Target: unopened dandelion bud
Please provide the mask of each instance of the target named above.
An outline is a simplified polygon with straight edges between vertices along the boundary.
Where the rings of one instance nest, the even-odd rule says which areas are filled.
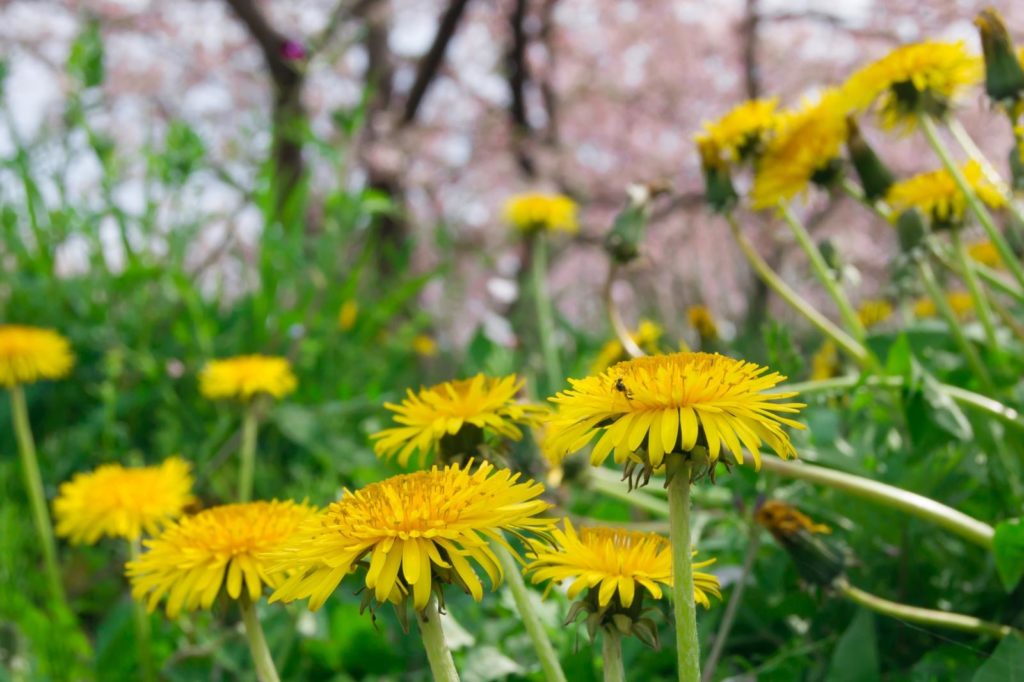
[[[1024,70],[1015,51],[1009,34],[1001,16],[995,8],[990,7],[981,11],[974,20],[974,24],[979,30],[985,62],[985,92],[996,102],[1011,105],[1021,99],[1024,94]]]
[[[920,213],[914,209],[909,209],[900,214],[896,222],[896,228],[901,250],[905,255],[917,250],[922,243],[927,233],[926,227]]]
[[[697,144],[701,155],[702,169],[705,181],[705,201],[712,210],[717,213],[727,213],[737,204],[738,196],[733,184],[729,167],[720,157],[718,152],[712,145],[701,142]]]
[[[667,189],[662,186],[635,184],[627,188],[628,202],[615,218],[612,228],[604,238],[604,248],[615,262],[625,264],[635,259],[639,254],[639,249],[644,237],[653,199]]]
[[[851,117],[847,119],[848,130],[847,147],[854,167],[868,201],[875,202],[885,197],[894,180],[893,175],[863,137],[855,120]]]

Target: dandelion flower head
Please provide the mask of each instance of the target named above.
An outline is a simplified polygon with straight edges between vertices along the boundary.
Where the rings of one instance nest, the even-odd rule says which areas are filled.
[[[42,380],[51,380],[63,378],[69,373],[74,363],[74,357],[67,339],[52,330],[20,325],[8,325],[0,324],[0,387],[12,388],[16,385],[33,383]]]
[[[211,400],[224,399],[249,400],[259,395],[265,394],[279,399],[293,392],[297,387],[297,380],[287,359],[280,357],[258,355],[254,354],[210,361],[203,369],[200,376],[200,391],[203,396]]]
[[[945,168],[920,174],[896,183],[890,188],[887,199],[888,203],[898,212],[912,208],[916,208],[929,217],[936,227],[954,226],[963,222],[967,204],[965,196],[960,190],[951,174]],[[1005,204],[1005,200],[999,189],[985,178],[983,170],[977,162],[972,160],[966,163],[961,169],[966,181],[980,199],[991,208],[1002,208]]]
[[[518,231],[526,233],[539,231],[573,233],[579,232],[577,213],[578,209],[576,203],[568,197],[561,194],[525,193],[511,197],[506,203],[504,210],[505,220]]]

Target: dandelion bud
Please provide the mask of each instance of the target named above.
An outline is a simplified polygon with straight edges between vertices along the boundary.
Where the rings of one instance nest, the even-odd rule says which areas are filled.
[[[648,185],[634,184],[627,187],[628,203],[615,218],[613,225],[604,240],[604,248],[616,263],[623,264],[630,262],[639,255],[639,248],[644,236],[651,209],[652,200],[667,189],[659,185]]]
[[[913,209],[909,209],[900,214],[896,222],[897,233],[902,253],[908,254],[916,250],[922,243],[926,235],[926,228],[920,213]]]
[[[893,175],[863,137],[854,118],[850,116],[847,120],[848,129],[847,146],[851,159],[868,201],[874,202],[885,197],[894,180]]]
[[[994,101],[1002,103],[1012,103],[1020,100],[1024,93],[1024,70],[1014,50],[1009,34],[1001,16],[995,8],[989,7],[979,13],[973,23],[979,29],[985,62],[985,91]]]
[[[705,201],[714,212],[721,213],[726,213],[734,207],[738,199],[738,195],[732,182],[729,166],[722,160],[716,148],[712,145],[699,141],[698,146],[701,157],[702,169],[705,181]]]
[[[1012,182],[1012,186],[1015,191],[1024,190],[1024,126],[1019,126],[1015,129],[1016,137],[1016,141],[1010,151],[1009,158],[1009,165],[1011,170]]]

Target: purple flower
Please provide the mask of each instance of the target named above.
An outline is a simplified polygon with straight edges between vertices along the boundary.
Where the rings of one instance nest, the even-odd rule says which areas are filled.
[[[290,61],[305,59],[307,55],[305,47],[299,42],[290,39],[283,41],[280,47],[280,53],[283,58]]]

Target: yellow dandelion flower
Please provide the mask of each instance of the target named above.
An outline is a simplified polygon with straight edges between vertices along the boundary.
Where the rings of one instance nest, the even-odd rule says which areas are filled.
[[[977,56],[970,54],[963,42],[948,42],[926,41],[897,48],[884,57],[863,67],[852,75],[842,87],[856,109],[867,109],[877,102],[883,127],[914,126],[918,112],[941,116],[971,87],[980,82],[983,76],[982,60]]]
[[[407,465],[411,456],[417,452],[422,462],[440,448],[444,454],[475,455],[465,449],[479,444],[484,436],[491,434],[514,441],[522,438],[521,426],[531,426],[537,423],[544,408],[516,402],[516,396],[525,384],[513,374],[498,379],[479,374],[470,379],[451,381],[421,389],[416,393],[409,389],[405,400],[398,404],[385,403],[386,408],[395,413],[394,421],[400,425],[371,435],[377,455],[384,458],[396,457],[402,466]],[[447,452],[449,446],[463,451]]]
[[[254,601],[259,599],[264,586],[275,587],[283,583],[284,575],[273,573],[268,569],[267,556],[281,547],[305,522],[317,518],[315,509],[305,504],[276,500],[224,505],[208,509],[171,525],[159,537],[143,542],[148,551],[126,565],[126,575],[130,578],[133,598],[145,601],[151,612],[166,595],[166,613],[173,618],[184,610],[208,609],[223,589],[229,598],[237,600],[242,596],[243,584],[248,598]]]
[[[842,148],[847,138],[849,105],[842,92],[833,89],[826,91],[816,102],[806,102],[797,110],[781,114],[774,134],[757,164],[751,199],[755,209],[768,208],[805,192],[812,182],[822,185],[828,185],[837,175]]]
[[[810,379],[813,381],[820,381],[825,380],[839,376],[841,369],[840,358],[837,346],[832,339],[825,339],[818,351],[811,357],[811,370]]]
[[[144,467],[124,467],[119,464],[105,464],[88,473],[80,473],[61,485],[57,496],[53,503],[57,535],[66,538],[73,544],[94,544],[102,537],[120,537],[131,541],[139,539],[143,534],[155,535],[169,522],[182,515],[187,507],[196,501],[191,492],[193,481],[189,463],[178,457],[170,457],[160,465]]]
[[[885,322],[893,315],[893,307],[891,303],[884,299],[869,299],[862,302],[857,311],[857,315],[860,322],[864,327],[869,329]]]
[[[556,194],[527,193],[514,196],[506,202],[504,210],[505,220],[520,233],[540,231],[574,233],[579,231],[576,203],[567,196]]]
[[[423,334],[419,334],[412,338],[411,346],[415,354],[427,358],[436,356],[438,353],[438,347],[436,341],[430,336]]]
[[[957,319],[964,320],[970,318],[974,310],[973,300],[968,291],[955,291],[946,293],[945,298]],[[913,306],[913,314],[919,318],[930,318],[938,316],[938,311],[935,302],[929,297],[924,297],[917,300]]]
[[[235,399],[248,400],[260,394],[266,394],[278,399],[293,392],[297,386],[297,380],[287,359],[280,357],[257,355],[247,355],[211,361],[203,368],[200,377],[200,393],[208,399]]]
[[[718,337],[718,332],[716,323],[713,315],[707,307],[702,305],[692,305],[687,310],[687,315],[689,323],[698,333],[701,339],[713,340]]]
[[[986,240],[970,244],[967,248],[967,252],[970,258],[979,263],[993,269],[1001,269],[1004,264],[1001,256],[998,250],[990,240]]]
[[[356,570],[357,565],[366,567],[365,584],[378,602],[398,603],[411,593],[416,610],[425,609],[435,584],[455,584],[480,601],[484,588],[471,562],[483,569],[495,588],[504,577],[491,543],[495,542],[512,551],[501,533],[545,533],[555,521],[537,517],[551,506],[539,499],[544,487],[535,481],[519,482],[519,475],[484,462],[474,469],[472,461],[463,467],[456,465],[392,477],[344,496],[302,529],[276,557],[276,565],[292,574],[274,593],[269,601],[308,599],[311,611],[320,608],[345,575]]]
[[[565,530],[555,529],[551,532],[555,547],[538,542],[532,543],[533,552],[527,557],[530,561],[526,568],[534,582],[573,580],[567,591],[568,599],[575,599],[582,591],[596,588],[598,606],[607,607],[617,595],[618,604],[627,609],[632,606],[638,592],[647,594],[657,600],[663,597],[662,585],[671,587],[673,579],[671,543],[657,533],[630,531],[618,528],[584,527],[578,533],[569,520],[564,520]],[[710,595],[720,598],[719,581],[714,575],[695,570],[693,576],[695,602],[709,609]],[[715,558],[693,564],[694,569],[702,568],[714,563]]]
[[[338,318],[338,326],[343,331],[349,331],[353,329],[357,320],[359,311],[359,305],[357,301],[350,299],[345,301],[339,309]]]
[[[658,353],[658,345],[664,331],[659,324],[647,319],[642,319],[635,331],[630,333],[632,340],[643,350],[648,353]],[[621,343],[616,337],[606,342],[602,347],[591,365],[590,372],[594,374],[599,373],[615,363],[628,358],[627,354]]]
[[[719,167],[737,163],[758,152],[764,141],[776,124],[776,116],[777,98],[745,101],[717,120],[704,122],[702,132],[695,136],[695,140],[700,150],[703,164]]]
[[[777,402],[797,395],[790,392],[764,393],[786,378],[757,365],[716,354],[686,352],[638,358],[616,364],[602,374],[579,380],[569,379],[571,388],[550,398],[558,410],[547,422],[552,447],[563,456],[581,449],[600,435],[591,453],[591,463],[599,466],[613,450],[616,462],[638,461],[637,450],[644,450],[650,467],[658,468],[668,453],[692,451],[697,445],[706,447],[711,461],[717,461],[724,447],[738,462],[743,463],[743,446],[752,453],[756,467],[760,467],[760,447],[765,443],[784,459],[797,455],[782,425],[805,428],[782,414],[795,414],[805,405],[793,402]]]
[[[10,388],[16,385],[32,383],[42,380],[52,380],[65,377],[70,371],[74,363],[74,358],[67,340],[56,332],[46,329],[17,325],[0,325],[0,386]]]
[[[942,227],[959,225],[963,221],[966,209],[966,199],[953,178],[944,168],[934,171],[920,174],[896,183],[892,185],[887,196],[887,201],[897,213],[912,208],[916,208],[929,217],[936,227]],[[1005,206],[1005,200],[999,189],[987,180],[980,165],[974,161],[968,161],[962,168],[963,175],[980,200],[992,208],[1000,208]]]

